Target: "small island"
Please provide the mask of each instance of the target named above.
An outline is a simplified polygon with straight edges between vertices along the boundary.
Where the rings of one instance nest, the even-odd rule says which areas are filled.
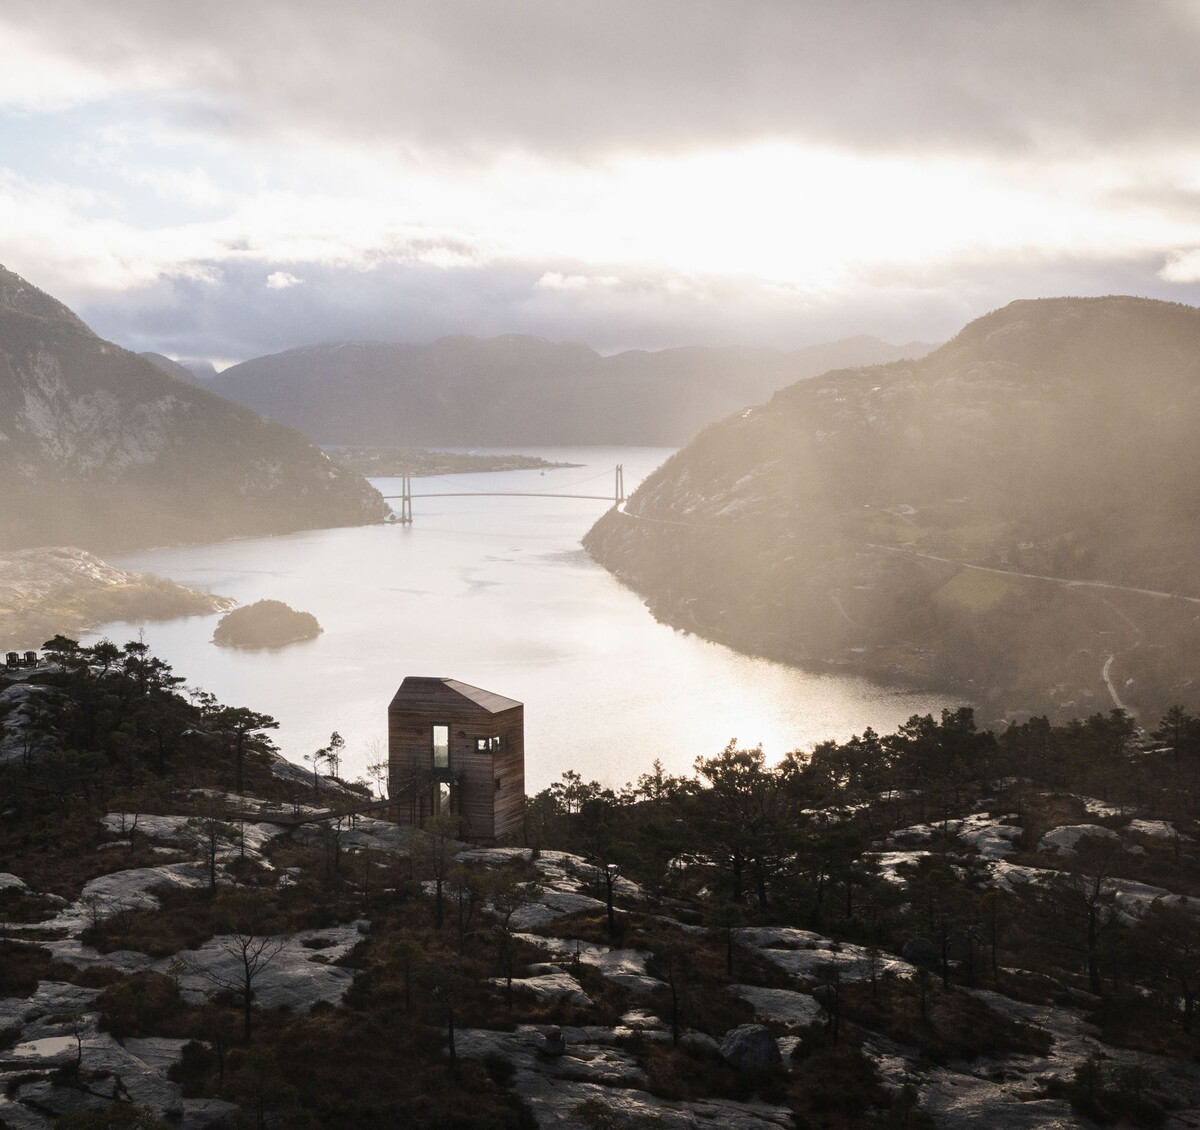
[[[329,457],[340,465],[365,476],[391,476],[407,474],[417,477],[464,473],[477,473],[516,470],[543,470],[576,467],[581,464],[548,461],[540,457],[518,454],[483,454],[426,450],[414,448],[386,448],[355,446],[325,449]]]
[[[214,632],[213,642],[219,646],[253,649],[264,648],[276,648],[314,638],[324,631],[311,613],[296,610],[281,601],[265,599],[236,609],[221,617]]]

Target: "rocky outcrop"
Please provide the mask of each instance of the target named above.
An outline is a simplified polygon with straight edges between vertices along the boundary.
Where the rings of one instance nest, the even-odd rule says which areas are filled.
[[[522,963],[513,982],[519,1006],[534,997],[534,1015],[565,1009],[578,1022],[552,1025],[562,1041],[550,1055],[544,1026],[510,1021],[494,1031],[471,1028],[456,1031],[457,1056],[477,1060],[544,1126],[654,1125],[671,1130],[717,1125],[735,1130],[787,1130],[800,1120],[793,1088],[820,1069],[813,1056],[835,984],[877,979],[883,993],[915,969],[907,961],[794,927],[739,927],[733,932],[743,982],[707,987],[746,1004],[756,1023],[709,1019],[703,1031],[665,1022],[671,998],[667,985],[645,973],[653,948],[682,942],[699,954],[713,941],[710,930],[667,917],[636,884],[625,882],[620,907],[629,918],[651,907],[627,937],[646,940],[646,949],[610,948],[572,934],[574,924],[592,933],[603,919],[602,903],[582,923],[561,922],[561,938],[522,934],[521,944],[541,948],[549,960]],[[0,1055],[0,1119],[5,1125],[43,1127],[64,1114],[102,1111],[117,1085],[129,1099],[190,1130],[236,1115],[235,1107],[218,1099],[186,1099],[167,1071],[181,1056],[185,1040],[156,1034],[119,1040],[101,1024],[100,984],[111,984],[124,973],[165,974],[176,980],[185,1000],[198,1004],[244,975],[237,937],[222,933],[175,955],[156,957],[130,950],[101,953],[79,941],[90,920],[124,910],[153,907],[169,887],[199,887],[207,881],[205,865],[186,861],[112,872],[88,881],[76,903],[34,892],[21,876],[0,873],[0,886],[28,912],[40,899],[63,913],[7,928],[23,945],[44,947],[60,964],[77,968],[85,985],[66,984],[70,969],[0,999],[0,1030],[7,1033]],[[1200,1075],[1188,1061],[1105,1043],[1090,1016],[1056,999],[1035,1003],[963,986],[952,990],[980,1016],[1019,1027],[1023,1041],[1007,1051],[1002,1042],[969,1059],[944,1056],[864,1025],[854,1038],[884,1094],[919,1100],[919,1113],[895,1102],[891,1110],[973,1129],[1091,1126],[1091,1121],[1071,1111],[1065,1094],[1080,1064],[1100,1058],[1114,1074],[1137,1068],[1149,1096],[1166,1097],[1180,1126],[1195,1121],[1200,1102]],[[346,960],[363,937],[387,939],[391,925],[357,919],[270,936],[269,961],[254,983],[255,1007],[314,1013],[315,1032],[335,1021],[333,1012],[356,975]],[[290,872],[263,850],[287,829],[270,823],[268,802],[195,788],[189,798],[239,815],[219,832],[218,882],[232,885],[247,859],[262,867],[259,880],[276,881],[280,899],[297,898]],[[202,816],[113,810],[99,817],[114,859],[140,837],[169,854],[204,854]],[[594,881],[595,868],[574,854],[514,848],[462,850],[456,858],[483,867],[531,866],[541,885],[530,897],[553,900]],[[1052,881],[1064,875],[987,857],[992,841],[969,839],[980,829],[1033,823],[996,800],[994,812],[960,813],[954,821],[963,850],[979,852],[977,878],[983,886]],[[398,855],[412,849],[406,836],[383,837],[379,821],[364,821],[344,840]],[[1120,880],[1116,898],[1167,897],[1167,892]],[[937,962],[936,946],[906,944],[903,954],[923,965]],[[377,993],[382,964],[376,953],[359,988]],[[901,1122],[881,1105],[861,1114],[861,1123]],[[688,1074],[662,1076],[654,1064],[673,1063]],[[296,838],[315,843],[317,827],[295,828]],[[497,1004],[507,988],[505,977],[490,982]],[[763,1071],[772,1072],[758,1099],[752,1093]],[[966,858],[950,853],[942,858],[957,868]],[[931,826],[892,829],[891,838]]]
[[[796,1124],[790,1109],[755,1100],[740,1102],[720,1099],[673,1101],[657,1097],[645,1089],[646,1077],[630,1053],[615,1045],[614,1029],[567,1027],[562,1029],[567,1054],[552,1059],[540,1054],[543,1034],[532,1026],[520,1025],[512,1033],[472,1029],[457,1034],[459,1055],[491,1062],[502,1062],[514,1069],[509,1085],[528,1108],[539,1126],[582,1126],[582,1115],[591,1118],[590,1125],[629,1126],[654,1125],[666,1130],[688,1130],[697,1126],[718,1126],[728,1130],[787,1130]]]
[[[746,1024],[727,1032],[720,1043],[720,1053],[725,1062],[738,1071],[766,1071],[780,1066],[782,1059],[778,1045],[768,1029],[762,1025]]]
[[[163,578],[114,568],[92,554],[75,547],[44,547],[0,553],[0,651],[34,649],[56,634],[75,635],[101,622],[137,620],[163,620],[181,616],[202,615],[231,607],[232,600],[186,588]]]
[[[1103,826],[1091,824],[1058,826],[1046,832],[1038,843],[1038,852],[1056,852],[1064,854],[1073,854],[1080,840],[1087,838],[1116,840],[1120,838],[1117,832]]]

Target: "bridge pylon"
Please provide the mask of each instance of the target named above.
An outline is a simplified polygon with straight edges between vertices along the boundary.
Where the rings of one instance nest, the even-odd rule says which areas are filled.
[[[402,476],[402,486],[401,503],[397,520],[402,524],[413,524],[411,476],[406,471]]]
[[[625,496],[623,480],[623,464],[617,464],[615,470],[615,482],[614,499],[617,505],[625,501]]]

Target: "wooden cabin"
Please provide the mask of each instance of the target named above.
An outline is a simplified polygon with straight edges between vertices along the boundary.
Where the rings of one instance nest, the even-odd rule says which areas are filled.
[[[396,821],[423,827],[431,815],[446,811],[455,818],[460,838],[488,842],[520,833],[523,817],[524,785],[523,703],[449,678],[408,676],[403,680],[388,709],[389,796],[395,803]]]

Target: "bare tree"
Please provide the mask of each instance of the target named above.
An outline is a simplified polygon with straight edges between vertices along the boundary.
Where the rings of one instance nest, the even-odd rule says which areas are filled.
[[[232,959],[228,964],[208,964],[194,957],[187,961],[189,968],[219,990],[229,991],[238,996],[242,1007],[244,1036],[246,1043],[252,1042],[252,1012],[257,986],[265,972],[285,948],[286,939],[262,933],[256,907],[244,906],[231,917],[230,933],[213,938],[213,943],[220,954]]]
[[[389,960],[400,968],[403,974],[404,990],[404,1009],[406,1013],[410,1011],[411,1003],[413,973],[428,961],[427,954],[419,938],[409,930],[402,929],[397,937],[388,947]]]
[[[373,785],[378,796],[382,799],[387,799],[388,795],[389,775],[389,762],[387,753],[381,749],[378,739],[373,739],[368,745],[368,754],[369,760],[366,766],[367,781]]]
[[[1178,1015],[1185,1033],[1192,1032],[1197,1001],[1200,997],[1200,932],[1196,901],[1184,897],[1178,902],[1168,902],[1160,897],[1146,907],[1136,923],[1130,946],[1143,970],[1149,988],[1168,1003],[1168,1012]]]
[[[68,1035],[76,1041],[76,1056],[75,1061],[70,1070],[77,1079],[80,1074],[82,1066],[84,1037],[88,1032],[90,1025],[89,1019],[85,1014],[76,1012],[68,1015],[65,1019],[64,1025]]]
[[[1087,973],[1089,991],[1098,996],[1103,995],[1101,963],[1106,937],[1119,920],[1115,885],[1111,878],[1121,849],[1120,841],[1084,836],[1077,842],[1071,871],[1058,873],[1030,893],[1044,912],[1045,923],[1051,931],[1049,940],[1082,957]]]
[[[217,798],[206,807],[206,811],[202,815],[188,819],[186,826],[200,851],[208,871],[210,891],[215,891],[217,886],[217,867],[222,843],[232,840],[234,833],[232,826],[223,818],[227,816],[227,807],[223,799]]]
[[[498,945],[498,955],[502,972],[506,980],[506,992],[507,1008],[512,1009],[513,954],[515,930],[512,925],[512,919],[518,910],[536,900],[542,890],[537,881],[521,881],[515,872],[506,868],[488,872],[488,889],[487,894],[489,906],[496,919],[494,930]]]
[[[428,820],[423,830],[425,854],[435,881],[435,927],[440,930],[444,920],[444,885],[448,875],[450,864],[450,850],[456,825],[454,818],[448,813],[439,813]]]

